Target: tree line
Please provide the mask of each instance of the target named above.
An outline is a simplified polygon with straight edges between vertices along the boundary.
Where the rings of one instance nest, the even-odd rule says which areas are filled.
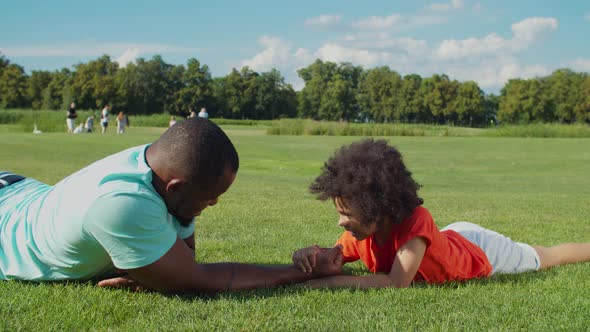
[[[272,119],[288,117],[297,117],[325,120],[386,123],[391,122],[448,124],[466,126],[486,126],[497,121],[508,123],[550,122],[573,123],[590,123],[590,76],[586,73],[579,73],[566,69],[557,70],[548,76],[529,79],[513,79],[506,83],[499,95],[485,94],[474,81],[460,82],[440,73],[426,78],[413,74],[403,76],[386,66],[369,69],[347,63],[337,63],[319,60],[297,71],[306,86],[300,91],[295,91],[277,69],[259,73],[245,66],[240,70],[234,69],[226,76],[213,78],[208,66],[191,57],[185,66],[166,63],[159,54],[148,60],[140,58],[122,68],[106,54],[89,62],[76,64],[73,70],[65,68],[54,71],[34,70],[28,75],[22,66],[12,63],[0,54],[0,108],[65,109],[72,100],[82,109],[98,109],[108,102],[115,110],[123,110],[131,114],[151,114],[164,112],[183,116],[192,108],[206,107],[211,117],[243,119]]]

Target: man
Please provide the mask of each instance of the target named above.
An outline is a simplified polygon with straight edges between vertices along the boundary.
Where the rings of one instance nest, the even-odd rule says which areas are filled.
[[[116,270],[122,270],[128,276],[102,280],[98,285],[117,287],[138,284],[143,287],[166,293],[212,292],[273,286],[307,280],[311,278],[336,274],[341,270],[341,251],[335,250],[327,251],[318,258],[317,273],[312,275],[301,272],[294,266],[263,266],[235,263],[197,264],[194,259],[194,218],[209,206],[213,206],[234,181],[239,165],[238,155],[231,141],[217,125],[205,119],[192,118],[181,122],[170,128],[153,144],[134,147],[96,162],[51,186],[7,172],[0,172],[0,279],[17,279],[38,281],[53,280],[86,280],[99,278],[111,274]]]

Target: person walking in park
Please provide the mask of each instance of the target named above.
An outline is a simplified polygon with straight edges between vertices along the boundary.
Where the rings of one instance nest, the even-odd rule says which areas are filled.
[[[110,104],[106,103],[101,112],[100,118],[101,132],[103,134],[105,134],[107,130],[109,122],[109,117],[108,119],[110,108]]]
[[[100,160],[70,175],[53,186],[5,171],[0,171],[0,279],[13,279],[35,281],[78,280],[100,280],[97,285],[107,287],[141,287],[165,293],[214,293],[219,291],[258,288],[305,281],[313,277],[329,276],[341,272],[342,256],[338,249],[319,254],[314,274],[303,273],[293,265],[268,266],[234,263],[199,264],[195,260],[194,218],[198,216],[208,207],[216,205],[220,196],[227,191],[236,178],[239,165],[238,155],[230,139],[217,125],[207,119],[193,118],[178,123],[168,129],[153,143],[133,147]],[[114,275],[117,270],[123,271],[125,275]]]
[[[75,120],[77,117],[76,109],[76,105],[75,102],[71,102],[68,108],[67,113],[66,123],[67,127],[67,132],[69,133],[73,133],[76,126],[75,125]]]
[[[296,251],[292,257],[294,264],[304,272],[313,273],[317,255],[327,250],[342,249],[344,263],[361,260],[374,275],[364,276],[334,276],[309,281],[309,285],[316,287],[356,287],[361,288],[384,287],[408,287],[414,282],[423,282],[436,284],[488,277],[495,274],[516,273],[545,269],[559,265],[590,261],[590,243],[566,243],[548,247],[531,245],[514,241],[503,235],[468,222],[453,223],[439,230],[428,210],[422,206],[423,201],[418,195],[419,184],[415,182],[405,165],[399,152],[382,140],[376,141],[368,139],[342,148],[325,163],[321,173],[310,186],[310,190],[322,200],[332,199],[339,216],[338,224],[345,230],[332,249],[324,249],[317,246],[312,246]]]
[[[124,112],[120,111],[117,116],[116,118],[117,126],[117,134],[124,134],[126,128],[129,124],[128,116]]]

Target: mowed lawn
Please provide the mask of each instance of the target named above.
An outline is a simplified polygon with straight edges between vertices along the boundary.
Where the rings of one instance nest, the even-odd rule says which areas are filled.
[[[590,262],[538,272],[439,286],[418,285],[410,289],[349,290],[316,290],[294,287],[227,293],[210,297],[186,296],[182,297],[97,288],[91,283],[64,283],[42,284],[10,281],[0,282],[0,331],[31,330],[218,330],[241,331],[266,330],[324,331],[395,330],[542,330],[587,331],[590,325]],[[590,242],[590,139],[388,137],[389,142],[400,149],[408,166],[422,186],[420,194],[440,227],[459,220],[471,221],[505,234],[517,240],[534,244],[552,245],[568,241]],[[293,250],[313,244],[331,246],[342,231],[337,225],[337,216],[331,203],[318,201],[306,190],[325,160],[336,148],[361,138],[350,137],[266,136],[263,131],[234,126],[225,128],[237,147],[241,160],[237,180],[216,206],[206,210],[196,223],[197,261],[206,262],[232,261],[271,264],[288,264]],[[70,173],[98,159],[128,147],[153,141],[164,129],[132,127],[126,135],[108,135],[23,134],[0,128],[0,167],[53,184]],[[365,274],[363,265],[356,263],[344,268],[348,273]]]

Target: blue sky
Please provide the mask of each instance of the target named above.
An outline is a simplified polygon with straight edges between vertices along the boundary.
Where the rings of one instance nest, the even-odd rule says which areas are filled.
[[[12,62],[22,65],[26,70],[53,70],[71,66],[108,54],[122,66],[139,57],[148,59],[159,53],[167,63],[186,64],[186,59],[195,58],[209,67],[213,76],[224,76],[233,69],[247,65],[260,73],[276,67],[297,90],[303,86],[295,71],[319,59],[336,62],[348,62],[368,68],[385,65],[403,75],[414,73],[426,77],[436,73],[444,73],[460,81],[475,80],[485,92],[497,92],[509,78],[526,78],[548,75],[555,69],[567,67],[577,71],[590,71],[590,44],[586,41],[590,33],[590,1],[537,1],[521,0],[471,1],[467,0],[433,1],[328,0],[272,1],[123,1],[104,0],[96,1],[19,1],[4,2],[0,14],[0,52]]]

